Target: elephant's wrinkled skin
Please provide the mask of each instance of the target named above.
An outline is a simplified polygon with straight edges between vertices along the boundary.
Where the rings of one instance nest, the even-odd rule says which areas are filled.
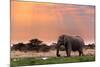
[[[83,51],[84,41],[80,36],[70,36],[66,35],[63,35],[59,36],[57,44],[57,51],[56,55],[59,57],[60,56],[59,51],[60,46],[63,45],[65,46],[66,53],[69,58],[70,55],[72,50],[73,51],[78,51],[79,52],[79,56],[82,56],[83,55]]]

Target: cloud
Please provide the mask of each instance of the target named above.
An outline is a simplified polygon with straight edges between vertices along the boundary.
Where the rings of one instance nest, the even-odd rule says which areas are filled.
[[[56,41],[58,36],[62,34],[79,35],[84,38],[85,42],[90,41],[94,41],[94,30],[95,18],[94,20],[95,16],[95,7],[93,6],[87,6],[75,5],[65,4],[67,5],[59,4],[54,4],[50,5],[49,3],[49,5],[45,4],[38,4],[31,2],[12,2],[11,5],[12,3],[11,10],[11,17],[12,23],[11,21],[12,27],[12,41],[11,39],[12,43],[14,41],[26,41],[31,38],[36,38],[36,37],[43,40],[43,41],[48,42]]]

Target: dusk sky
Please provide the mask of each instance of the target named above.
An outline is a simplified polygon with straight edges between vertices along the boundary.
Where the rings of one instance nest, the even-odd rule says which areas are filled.
[[[86,44],[94,42],[95,34],[94,35],[95,29],[95,7],[92,5],[93,6],[87,5],[88,6],[84,5],[85,6],[81,5],[64,4],[42,3],[30,2],[20,2],[12,1],[11,4],[11,43],[22,42],[26,42],[33,38],[37,38],[43,41],[48,44],[49,43],[56,42],[58,37],[62,34],[73,35],[73,36],[77,35],[81,36],[84,40]]]

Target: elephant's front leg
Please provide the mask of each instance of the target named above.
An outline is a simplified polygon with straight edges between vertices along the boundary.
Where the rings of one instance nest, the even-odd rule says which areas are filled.
[[[57,45],[57,50],[56,54],[59,58],[60,56],[59,51],[60,45]]]
[[[66,53],[67,57],[70,57],[71,51],[71,45],[69,44],[67,45],[65,45]]]
[[[70,49],[66,49],[67,58],[68,57],[70,57],[71,51]]]

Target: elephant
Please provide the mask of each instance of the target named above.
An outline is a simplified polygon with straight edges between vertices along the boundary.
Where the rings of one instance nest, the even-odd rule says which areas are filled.
[[[57,45],[57,49],[56,54],[59,58],[60,57],[59,50],[60,46],[63,45],[64,45],[66,51],[67,57],[70,57],[71,51],[78,51],[79,52],[79,56],[83,56],[84,54],[83,53],[84,41],[80,36],[76,36],[66,35],[62,35],[58,37]]]

